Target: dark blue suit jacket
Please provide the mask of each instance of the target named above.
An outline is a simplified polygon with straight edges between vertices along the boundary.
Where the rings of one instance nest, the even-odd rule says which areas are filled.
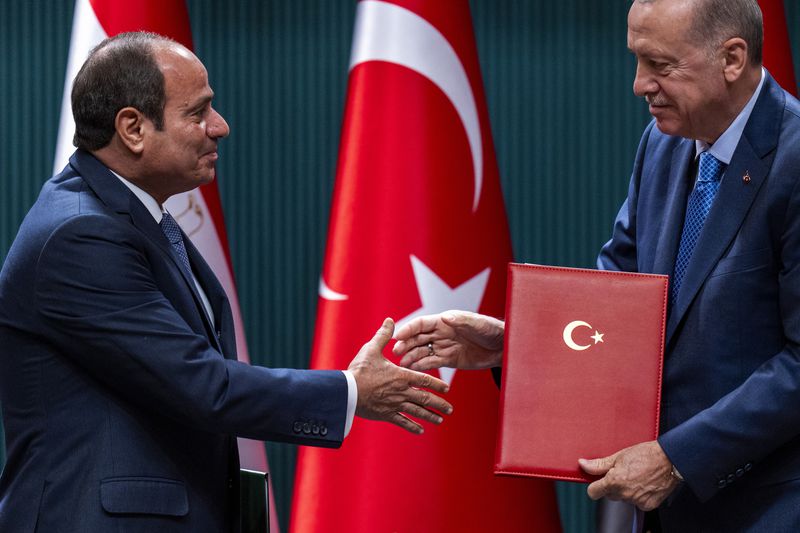
[[[669,311],[664,369],[660,444],[687,482],[660,510],[662,521],[669,531],[800,531],[800,104],[768,76],[723,180],[674,304]],[[664,135],[651,122],[641,139],[627,199],[615,223],[612,239],[603,247],[597,263],[600,268],[672,275],[688,196],[695,178],[694,141]]]
[[[7,446],[7,463],[0,479],[0,532],[30,532],[171,531],[214,532],[237,529],[238,461],[235,436],[332,447],[342,444],[348,384],[341,372],[271,369],[238,363],[230,307],[221,286],[189,240],[185,239],[194,272],[207,295],[216,318],[216,327],[207,319],[193,284],[180,267],[171,245],[142,203],[91,154],[78,150],[62,173],[49,180],[23,223],[0,274],[0,390]]]

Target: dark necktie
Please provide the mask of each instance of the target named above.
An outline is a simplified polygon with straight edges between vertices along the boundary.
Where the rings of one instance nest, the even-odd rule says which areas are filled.
[[[672,301],[675,302],[684,276],[706,218],[710,210],[720,185],[720,179],[725,166],[712,155],[704,151],[700,156],[698,178],[694,189],[690,194],[679,248],[675,265],[671,291]]]
[[[187,253],[179,225],[169,213],[164,212],[160,224],[161,229],[170,242],[186,271],[191,276],[192,271],[189,262]]]

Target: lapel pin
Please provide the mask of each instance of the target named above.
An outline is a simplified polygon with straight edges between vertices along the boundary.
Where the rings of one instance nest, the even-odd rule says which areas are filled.
[[[749,184],[751,180],[751,178],[748,171],[746,171],[742,178],[742,179],[745,184]]]

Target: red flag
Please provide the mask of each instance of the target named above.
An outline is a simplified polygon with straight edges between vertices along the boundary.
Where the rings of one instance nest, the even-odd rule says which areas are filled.
[[[415,316],[460,307],[501,317],[504,309],[505,274],[512,252],[467,0],[365,0],[358,3],[348,91],[325,261],[323,269],[312,363],[312,368],[344,368],[386,315],[403,322]],[[452,384],[448,399],[456,408],[440,427],[426,425],[424,436],[414,436],[388,424],[357,419],[340,450],[300,448],[290,531],[297,533],[331,532],[560,531],[554,488],[548,481],[496,477],[492,474],[496,433],[498,392],[489,372],[443,370],[440,375]]]
[[[797,85],[793,66],[790,43],[785,14],[783,0],[759,0],[763,16],[764,36],[764,42],[763,57],[764,65],[782,87],[793,95],[797,95]]]
[[[106,38],[123,32],[144,30],[153,32],[172,38],[192,50],[192,39],[188,14],[184,0],[76,0],[75,11],[56,152],[54,173],[60,171],[73,151],[72,140],[75,128],[71,110],[70,97],[73,79],[92,48]],[[167,202],[167,207],[209,264],[227,293],[230,302],[235,325],[238,357],[239,361],[250,362],[232,269],[227,237],[218,189],[216,181],[195,190],[171,197]],[[263,443],[239,438],[240,461],[243,467],[266,472],[268,467]],[[270,509],[271,531],[278,532],[279,528],[271,490]]]

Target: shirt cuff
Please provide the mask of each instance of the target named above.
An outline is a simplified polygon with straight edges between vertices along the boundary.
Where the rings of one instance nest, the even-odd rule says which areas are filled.
[[[347,437],[352,427],[353,419],[354,419],[358,396],[357,384],[352,372],[345,370],[343,372],[347,381],[348,389],[347,408],[344,432],[344,437]]]

